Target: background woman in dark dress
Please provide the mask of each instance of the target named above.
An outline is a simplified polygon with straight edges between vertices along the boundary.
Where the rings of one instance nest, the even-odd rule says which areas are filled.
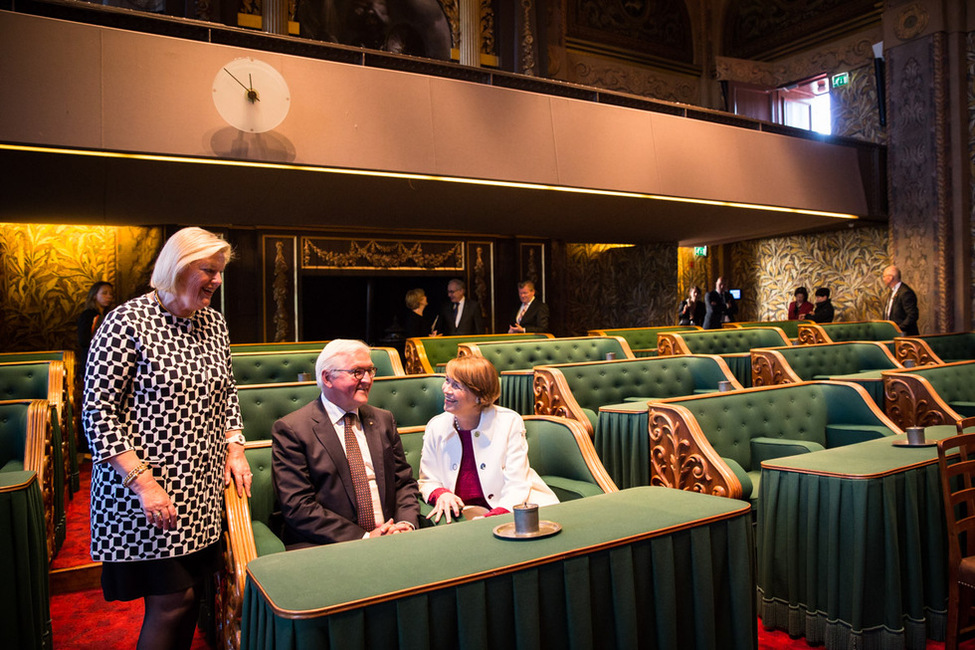
[[[702,326],[706,311],[705,304],[699,299],[700,295],[700,289],[696,286],[692,286],[689,290],[689,297],[680,303],[678,317],[678,324],[686,326],[691,325]]]
[[[113,286],[110,282],[100,281],[93,284],[88,292],[84,306],[84,310],[79,317],[77,326],[78,332],[78,346],[79,352],[78,361],[84,369],[87,365],[87,357],[92,338],[104,319],[105,314],[109,311],[114,301]]]
[[[405,328],[407,338],[432,336],[433,319],[427,313],[428,300],[423,289],[417,288],[407,292],[405,300],[408,311],[406,315]]]

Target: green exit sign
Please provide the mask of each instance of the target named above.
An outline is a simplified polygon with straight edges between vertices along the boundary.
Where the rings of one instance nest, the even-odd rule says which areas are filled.
[[[708,252],[707,246],[695,246],[694,249],[694,255],[700,257],[706,257]]]
[[[832,76],[831,80],[833,88],[843,87],[849,84],[849,72],[843,72]]]

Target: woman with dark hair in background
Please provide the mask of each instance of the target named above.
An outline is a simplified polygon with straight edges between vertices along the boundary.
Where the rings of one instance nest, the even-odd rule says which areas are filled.
[[[93,284],[88,291],[84,306],[84,310],[79,317],[77,325],[78,333],[78,345],[79,355],[78,359],[83,368],[87,368],[87,357],[91,341],[96,331],[103,321],[106,314],[110,309],[114,301],[113,285],[105,281],[100,281]]]

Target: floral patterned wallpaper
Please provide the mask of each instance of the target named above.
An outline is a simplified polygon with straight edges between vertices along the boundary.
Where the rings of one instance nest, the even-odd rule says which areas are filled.
[[[131,298],[147,284],[152,262],[161,245],[162,233],[159,228],[22,224],[0,223],[0,352],[60,349],[75,349],[77,345],[76,322],[90,286],[97,281],[104,280],[115,284],[117,303]]]
[[[566,335],[584,335],[591,328],[658,326],[674,324],[679,300],[677,284],[677,247],[672,244],[652,244],[632,246],[619,246],[596,244],[567,244],[567,285],[571,288],[566,313]]]
[[[816,287],[825,286],[831,290],[831,298],[836,311],[836,320],[849,321],[880,318],[884,304],[885,288],[881,279],[882,269],[889,264],[887,228],[873,226],[825,233],[747,241],[730,245],[733,272],[730,279],[732,285],[742,289],[742,300],[739,306],[739,320],[779,320],[786,319],[788,304],[796,287],[805,285],[812,299]],[[904,280],[910,283],[910,269],[904,269]]]

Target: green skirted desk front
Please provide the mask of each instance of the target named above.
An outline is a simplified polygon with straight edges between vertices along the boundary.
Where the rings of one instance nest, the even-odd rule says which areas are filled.
[[[42,496],[36,473],[23,471],[0,473],[0,647],[24,649],[31,648],[45,649],[53,647],[45,524]]]
[[[551,537],[516,541],[496,539],[491,529],[513,520],[507,515],[431,528],[394,536],[336,544],[257,558],[248,565],[242,616],[241,647],[321,650],[378,648],[488,650],[498,648],[730,648],[754,649],[757,640],[749,506],[743,502],[663,488],[645,487],[540,508],[540,519],[559,523],[563,531]]]
[[[644,400],[600,407],[594,435],[594,446],[599,457],[605,468],[613,480],[620,489],[650,485],[649,433],[648,428],[648,401]]]
[[[784,629],[792,636],[805,636],[808,643],[824,643],[827,650],[854,648],[902,648],[923,650],[926,638],[945,639],[948,582],[946,529],[935,447],[899,448],[890,443],[905,439],[904,434],[822,451],[764,462],[757,511],[758,587],[761,600],[760,613],[764,627]],[[926,437],[935,441],[955,434],[955,426],[928,427]]]

